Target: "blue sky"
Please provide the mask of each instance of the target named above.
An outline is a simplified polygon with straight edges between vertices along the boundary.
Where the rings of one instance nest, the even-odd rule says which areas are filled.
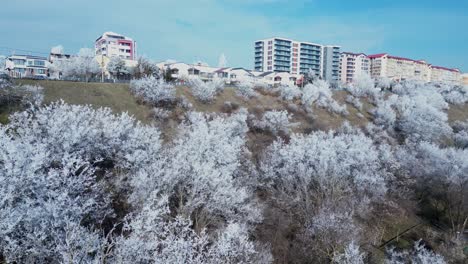
[[[275,36],[279,36],[318,43],[341,45],[343,50],[370,54],[386,52],[394,55],[424,60],[436,65],[459,68],[468,73],[468,1],[456,0],[435,1],[431,0],[392,0],[339,1],[313,0],[174,0],[170,1],[146,0],[13,0],[0,3],[0,54],[8,55],[13,48],[47,53],[53,45],[64,45],[66,53],[76,53],[80,47],[93,47],[93,42],[103,31],[114,31],[134,38],[138,43],[139,53],[157,61],[169,59],[188,62],[205,61],[215,66],[221,53],[226,55],[229,66],[253,67],[253,44],[255,40]]]

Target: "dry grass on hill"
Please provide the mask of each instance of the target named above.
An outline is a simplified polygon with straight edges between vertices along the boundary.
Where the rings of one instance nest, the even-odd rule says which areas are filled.
[[[299,133],[320,130],[330,130],[339,128],[346,121],[355,126],[364,127],[372,118],[370,112],[374,106],[364,99],[360,99],[364,107],[361,111],[345,101],[348,93],[344,91],[336,91],[333,96],[338,103],[346,105],[349,115],[343,116],[329,112],[327,109],[313,107],[312,114],[305,112],[298,102],[289,102],[282,100],[276,93],[260,92],[258,97],[248,100],[236,94],[235,88],[226,88],[222,93],[218,95],[212,103],[202,103],[192,96],[189,88],[185,86],[177,86],[177,96],[184,96],[193,106],[193,110],[208,113],[217,113],[226,112],[225,103],[229,102],[239,108],[246,108],[249,112],[260,116],[263,112],[271,110],[286,110],[293,115],[292,122],[299,124],[292,130]],[[151,123],[155,120],[151,116],[153,108],[139,103],[131,93],[128,84],[92,83],[57,81],[18,80],[16,84],[36,84],[44,87],[45,99],[46,104],[61,99],[70,104],[87,104],[97,107],[109,107],[116,113],[127,112],[132,115],[138,120],[147,123]],[[170,119],[160,124],[165,134],[172,134],[178,122],[175,118],[184,114],[186,110],[179,108],[174,108]],[[448,113],[450,124],[455,120],[468,120],[468,105],[458,106],[451,105]],[[0,111],[0,117],[5,119],[8,114]]]

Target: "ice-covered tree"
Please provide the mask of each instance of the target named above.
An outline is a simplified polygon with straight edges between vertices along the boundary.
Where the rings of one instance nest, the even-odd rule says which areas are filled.
[[[387,258],[385,262],[387,264],[404,264],[408,262],[418,264],[445,264],[447,263],[442,256],[429,250],[425,246],[421,241],[415,242],[414,247],[412,251],[401,251],[399,252],[394,249],[389,249],[387,252]]]
[[[225,55],[223,54],[225,53],[222,53],[219,58],[218,63],[218,67],[223,68],[227,66],[227,60]]]
[[[205,229],[197,233],[192,228],[192,222],[187,218],[180,216],[172,217],[169,208],[169,202],[168,197],[158,197],[154,192],[143,208],[141,212],[128,222],[124,230],[130,235],[117,239],[113,259],[117,263],[133,262],[138,263],[192,263],[196,264],[207,263],[271,263],[271,257],[268,251],[249,240],[248,230],[244,225],[235,223],[228,223],[226,227],[216,232],[215,236],[209,236]]]
[[[259,129],[270,132],[274,135],[278,135],[280,133],[289,134],[290,129],[293,124],[289,122],[292,116],[286,111],[279,111],[273,110],[271,111],[266,111],[260,120],[254,120],[253,126]]]
[[[259,219],[260,213],[254,205],[250,191],[239,184],[237,177],[241,167],[240,159],[243,154],[243,148],[245,141],[245,135],[247,131],[246,114],[242,112],[226,118],[218,117],[211,118],[200,113],[190,113],[188,119],[179,128],[180,133],[176,138],[174,145],[165,152],[159,160],[163,162],[155,162],[148,167],[142,169],[132,180],[134,188],[133,203],[140,204],[154,189],[165,190],[173,202],[176,211],[182,216],[192,218],[196,230],[200,230],[209,225],[213,227],[226,220],[240,220],[252,223]]]
[[[110,197],[117,189],[126,187],[120,183],[120,174],[131,173],[144,166],[148,165],[159,151],[159,132],[154,128],[141,125],[126,114],[118,116],[112,115],[110,109],[93,109],[87,106],[73,106],[60,102],[45,107],[32,109],[12,115],[7,126],[0,126],[0,205],[0,213],[3,217],[0,221],[0,250],[7,260],[22,263],[44,262],[55,263],[69,262],[76,263],[83,261],[88,263],[102,257],[102,248],[106,241],[103,237],[102,221],[114,218]]]
[[[51,53],[56,54],[58,54],[63,55],[64,53],[64,47],[61,45],[57,45],[59,46],[55,46],[51,48]]]
[[[441,140],[450,135],[452,131],[451,127],[447,124],[448,119],[447,114],[441,109],[445,105],[438,102],[432,102],[428,100],[428,97],[422,96],[400,96],[396,105],[399,113],[399,117],[396,125],[398,130],[402,132],[405,137],[412,141],[419,141],[423,140],[436,142]]]
[[[366,73],[362,73],[354,78],[353,82],[350,86],[346,88],[353,96],[358,97],[370,97],[372,100],[378,94],[379,90],[379,89],[375,88],[374,80],[372,79],[370,75]]]
[[[347,245],[349,246],[345,247],[345,248],[343,253],[335,253],[334,257],[333,258],[333,263],[340,264],[365,264],[364,260],[365,254],[360,251],[360,247],[353,241]]]
[[[378,200],[385,195],[387,188],[386,182],[389,174],[384,164],[386,157],[392,156],[388,148],[378,147],[373,144],[372,140],[361,133],[353,134],[337,134],[321,132],[317,132],[306,136],[302,135],[293,135],[288,145],[281,140],[275,141],[267,151],[261,165],[262,176],[263,180],[284,202],[291,203],[291,208],[301,217],[307,218],[325,203],[337,201],[344,202],[348,208],[361,208],[362,203],[367,204],[367,197]]]
[[[197,77],[192,77],[194,78],[190,78],[188,84],[191,89],[193,95],[199,100],[206,103],[213,101],[215,97],[219,92],[223,90],[225,84],[223,79],[218,78],[214,78],[213,80],[205,82],[199,78]]]
[[[125,62],[122,58],[115,56],[113,57],[112,57],[106,67],[108,72],[115,78],[119,79],[122,75],[123,76],[130,74],[130,72]]]
[[[325,108],[334,113],[347,114],[346,106],[341,106],[333,99],[332,95],[333,95],[329,85],[326,81],[321,80],[317,80],[312,83],[305,86],[302,90],[302,104],[307,107],[311,107],[312,104],[316,104],[317,106]]]
[[[131,73],[135,79],[140,79],[146,77],[151,77],[151,76],[159,80],[162,76],[162,72],[157,65],[153,62],[143,57],[139,57],[138,59],[137,66],[136,66],[132,69]]]
[[[434,144],[426,142],[420,142],[420,143],[408,146],[399,152],[398,156],[405,169],[417,180],[417,185],[414,187],[422,194],[420,199],[426,201],[435,214],[439,215],[439,219],[451,227],[453,236],[458,239],[468,225],[468,202],[467,198],[468,188],[468,149],[446,148],[441,148]],[[437,201],[438,205],[435,207],[433,201]]]
[[[175,87],[171,84],[167,83],[161,79],[157,79],[151,76],[136,80],[132,80],[130,84],[130,88],[134,95],[144,102],[154,106],[166,105],[175,103],[177,99],[176,96],[176,91]]]
[[[87,82],[91,78],[101,72],[101,68],[95,58],[94,50],[86,48],[82,48],[76,56],[74,56],[67,60],[54,62],[56,70],[62,72],[64,78],[83,80]]]

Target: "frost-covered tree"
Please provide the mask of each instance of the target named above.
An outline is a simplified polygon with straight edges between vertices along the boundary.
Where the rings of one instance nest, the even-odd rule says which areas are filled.
[[[372,99],[376,97],[380,89],[376,89],[375,86],[374,81],[369,74],[365,73],[363,73],[353,78],[353,82],[350,86],[346,88],[346,90],[356,97],[369,97]]]
[[[439,141],[446,137],[450,136],[452,131],[447,122],[448,118],[446,113],[440,109],[444,105],[426,100],[429,98],[422,96],[400,96],[398,102],[397,107],[400,115],[397,124],[397,129],[402,132],[405,137],[412,141],[419,141],[423,140],[428,141]]]
[[[130,72],[125,62],[122,58],[115,56],[113,57],[112,57],[106,67],[108,72],[115,78],[119,79],[121,77],[129,74]]]
[[[51,53],[56,54],[58,54],[63,55],[64,53],[64,47],[61,45],[57,45],[59,46],[55,46],[51,48]]]
[[[439,93],[443,96],[446,101],[447,102],[451,104],[458,105],[464,104],[468,102],[468,86],[449,85],[447,84],[440,84],[438,88],[437,89]]]
[[[325,108],[332,112],[343,114],[347,114],[346,106],[341,106],[333,99],[332,95],[333,95],[329,85],[326,81],[321,80],[317,80],[310,84],[306,85],[302,90],[302,104],[309,108],[312,104],[316,104],[317,106]]]
[[[222,53],[219,58],[218,63],[218,67],[223,68],[227,66],[227,61],[226,57],[224,53]]]
[[[157,65],[153,62],[143,57],[139,57],[138,59],[137,66],[136,66],[132,69],[131,73],[135,79],[139,79],[147,77],[153,77],[159,80],[162,76],[162,72]]]
[[[439,215],[439,219],[451,227],[453,237],[459,238],[468,225],[468,202],[467,198],[468,190],[468,149],[446,148],[441,148],[433,144],[426,142],[420,142],[419,144],[407,146],[409,147],[398,152],[400,161],[409,174],[416,178],[417,182],[416,188],[422,195],[421,200],[425,200],[432,209],[434,214]],[[437,205],[434,205],[433,201],[437,201]]]
[[[403,251],[399,252],[394,249],[389,249],[387,252],[387,258],[385,262],[387,264],[404,264],[408,262],[418,264],[445,264],[447,263],[442,256],[431,251],[427,249],[421,241],[417,241],[414,245],[413,251]]]
[[[294,125],[289,122],[292,116],[286,111],[279,111],[273,110],[271,111],[266,111],[262,116],[261,120],[254,120],[253,126],[259,129],[270,132],[274,135],[278,135],[280,133],[289,134],[290,128]]]
[[[28,127],[17,128],[18,134],[9,127],[0,127],[0,192],[0,213],[2,217],[0,224],[0,251],[8,262],[29,263],[59,263],[69,261],[73,263],[78,263],[80,259],[87,262],[91,262],[101,242],[100,234],[93,231],[94,225],[103,220],[105,216],[111,213],[108,200],[108,196],[101,183],[97,180],[92,165],[76,155],[64,153],[59,157],[51,157],[47,144],[30,134],[23,133]]]
[[[201,78],[195,77],[194,78],[190,78],[188,84],[191,89],[193,95],[199,100],[205,103],[207,103],[213,101],[215,97],[219,92],[223,90],[224,86],[224,80],[223,80],[219,78],[214,78],[213,80],[205,82],[200,79]]]
[[[372,113],[374,117],[374,124],[377,125],[382,126],[386,128],[393,128],[395,124],[397,118],[397,114],[393,108],[394,105],[398,99],[398,95],[392,95],[391,97],[386,100],[381,99],[376,102],[377,106],[373,111]]]
[[[180,216],[172,217],[169,208],[169,201],[167,197],[159,197],[153,194],[140,212],[125,226],[124,230],[130,234],[126,237],[122,237],[117,240],[113,260],[118,263],[192,263],[196,264],[207,263],[271,263],[271,256],[266,250],[249,240],[248,229],[243,225],[235,223],[228,223],[226,227],[221,229],[213,236],[209,236],[204,229],[198,233],[191,228],[192,222],[188,219]]]
[[[166,105],[175,103],[177,99],[176,95],[176,91],[175,87],[171,84],[167,83],[161,79],[157,79],[153,77],[147,77],[140,79],[130,81],[130,88],[134,95],[144,102],[154,106]]]
[[[257,83],[253,78],[248,78],[250,79],[243,79],[237,82],[236,85],[236,94],[246,99],[255,98],[253,97],[258,97],[258,93],[256,92],[254,88]]]
[[[456,121],[453,127],[454,133],[454,134],[453,138],[456,145],[457,146],[464,149],[468,148],[468,120],[464,122]]]
[[[236,220],[253,223],[259,219],[260,213],[254,205],[251,194],[248,189],[241,186],[237,178],[241,168],[240,159],[243,154],[243,147],[245,143],[245,135],[248,129],[246,122],[246,113],[242,112],[226,118],[218,117],[210,118],[199,113],[190,113],[188,119],[179,128],[180,132],[172,147],[160,157],[161,162],[155,162],[148,167],[144,168],[133,178],[132,183],[135,191],[132,199],[134,204],[140,204],[154,189],[165,190],[173,203],[176,211],[181,215],[188,218],[192,218],[196,230],[200,230],[209,225],[215,226],[226,220]]]
[[[20,107],[39,106],[43,102],[44,96],[43,91],[43,87],[36,85],[23,85],[15,86],[8,81],[3,88],[4,89],[0,89],[0,104],[6,106],[20,106]]]
[[[301,91],[298,87],[290,85],[282,85],[277,89],[279,89],[281,96],[282,99],[288,101],[292,101],[298,99],[302,96],[302,92]]]
[[[360,251],[359,245],[358,245],[353,241],[345,248],[343,253],[335,253],[335,254],[333,258],[333,263],[340,264],[365,264],[364,260],[365,254]]]
[[[74,56],[67,60],[54,62],[57,71],[61,71],[65,78],[83,80],[87,82],[91,78],[101,72],[101,68],[95,58],[94,50],[86,48],[82,48],[76,56]]]
[[[388,183],[391,179],[391,169],[389,164],[398,165],[393,162],[391,150],[384,145],[376,146],[371,139],[358,132],[348,133],[316,132],[309,135],[292,135],[288,144],[279,139],[266,150],[260,166],[260,177],[263,184],[270,191],[281,208],[291,214],[301,227],[300,236],[301,246],[310,255],[312,251],[321,256],[332,257],[335,252],[354,240],[359,241],[358,231],[359,225],[354,219],[358,216],[362,219],[372,211],[372,203],[381,203],[386,194]]]
[[[0,126],[0,205],[0,213],[2,217],[0,224],[0,250],[7,261],[23,263],[78,263],[82,261],[89,263],[103,258],[103,246],[107,243],[101,226],[103,221],[114,217],[110,197],[115,188],[124,188],[124,185],[117,186],[119,173],[133,171],[150,163],[159,150],[159,133],[155,128],[143,126],[127,115],[113,116],[109,108],[95,110],[87,106],[70,106],[62,102],[12,115],[8,126]]]

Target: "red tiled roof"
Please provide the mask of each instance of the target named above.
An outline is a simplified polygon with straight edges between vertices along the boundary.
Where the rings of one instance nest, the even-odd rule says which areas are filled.
[[[368,57],[372,59],[373,58],[380,58],[388,54],[386,53],[381,53],[379,54],[369,55]]]
[[[455,69],[449,68],[438,66],[432,66],[432,68],[444,70],[455,72],[460,72],[460,71],[459,69]]]

